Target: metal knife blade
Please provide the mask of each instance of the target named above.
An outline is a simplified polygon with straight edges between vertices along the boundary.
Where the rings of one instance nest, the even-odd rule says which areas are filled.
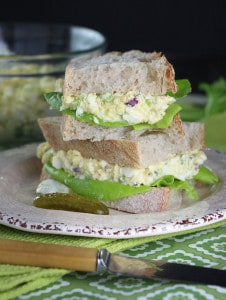
[[[98,255],[97,265],[97,269],[100,273],[104,267],[108,272],[123,275],[136,277],[164,279],[183,282],[187,282],[199,284],[226,286],[226,271],[222,270],[204,267],[160,261],[145,259],[131,257],[114,254],[110,253],[104,249],[100,249]]]
[[[136,277],[153,278],[174,280],[182,282],[188,282],[212,285],[226,286],[226,271],[215,269],[160,261],[145,259],[135,258],[116,254],[112,254],[105,249],[100,249],[86,248],[71,246],[49,244],[36,242],[29,242],[6,239],[0,239],[0,263],[20,265],[26,265],[53,268],[60,268],[77,271],[93,272],[102,273],[107,272],[123,275]]]

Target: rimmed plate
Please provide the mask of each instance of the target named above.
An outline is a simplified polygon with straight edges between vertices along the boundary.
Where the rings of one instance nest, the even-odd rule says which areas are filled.
[[[133,238],[173,233],[198,228],[207,225],[213,224],[226,218],[226,154],[211,150],[207,151],[208,161],[207,165],[215,171],[220,178],[220,183],[212,189],[205,189],[201,191],[202,195],[200,201],[186,201],[181,208],[164,212],[141,214],[128,214],[111,210],[110,215],[98,215],[61,211],[57,211],[37,208],[32,205],[41,170],[41,165],[35,154],[37,145],[33,144],[22,147],[6,151],[0,153],[0,224],[26,231],[33,232],[79,236],[106,238]]]

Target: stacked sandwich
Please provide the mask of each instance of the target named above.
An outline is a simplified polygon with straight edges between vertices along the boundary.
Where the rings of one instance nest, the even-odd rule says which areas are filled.
[[[42,159],[44,173],[55,180],[62,183],[80,195],[103,202],[111,208],[131,213],[141,213],[164,210],[180,207],[183,196],[197,199],[198,195],[195,186],[196,180],[213,185],[219,179],[203,164],[206,160],[204,140],[204,126],[200,123],[182,123],[179,113],[180,107],[176,101],[179,97],[184,96],[191,90],[188,80],[175,81],[174,69],[164,55],[155,52],[147,53],[133,50],[124,53],[112,52],[97,56],[91,57],[76,58],[69,63],[66,69],[64,82],[63,93],[52,92],[45,95],[47,101],[52,108],[60,111],[63,116],[42,118],[38,120],[46,142],[39,145],[38,150],[38,156]]]

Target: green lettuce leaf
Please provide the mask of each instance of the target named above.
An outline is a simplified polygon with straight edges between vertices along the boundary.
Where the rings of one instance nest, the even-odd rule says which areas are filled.
[[[50,106],[50,108],[55,110],[60,111],[60,109],[62,105],[62,96],[63,94],[59,92],[48,92],[50,93],[45,93],[44,96],[45,99]]]
[[[154,124],[147,124],[145,123],[133,125],[133,128],[136,130],[152,129],[159,128],[168,128],[172,122],[175,115],[181,110],[181,106],[179,104],[175,103],[172,103],[168,108],[165,115],[161,120]]]
[[[186,79],[178,79],[180,80],[176,80],[177,90],[177,92],[175,93],[171,92],[167,92],[166,95],[173,97],[176,99],[180,99],[186,97],[192,91],[190,81]]]
[[[110,201],[115,200],[126,197],[145,192],[150,191],[152,187],[169,187],[175,189],[182,189],[186,191],[188,197],[192,199],[198,199],[198,195],[194,187],[187,181],[182,181],[177,179],[170,175],[164,176],[156,181],[150,186],[145,186],[143,185],[138,187],[126,185],[119,183],[107,181],[101,181],[90,179],[78,179],[61,169],[60,170],[53,167],[50,163],[45,163],[44,167],[47,173],[51,175],[52,178],[66,185],[79,195],[86,196],[87,198],[104,201]]]
[[[219,180],[218,176],[212,171],[208,168],[203,165],[199,168],[199,170],[198,174],[193,177],[193,179],[198,181],[212,185],[217,183]]]
[[[176,80],[177,88],[177,93],[167,92],[166,95],[176,98],[174,99],[179,99],[184,97],[188,95],[191,91],[191,85],[189,81],[190,80],[184,79],[178,79],[180,80]],[[59,111],[62,104],[62,99],[61,99],[63,95],[61,92],[50,92],[44,94],[44,97],[51,108]],[[202,85],[201,88],[205,89],[205,88],[204,84],[202,88]]]
[[[186,193],[187,197],[191,199],[198,200],[198,194],[196,190],[192,184],[188,181],[182,181],[177,179],[173,176],[172,175],[168,175],[161,178],[160,178],[153,183],[152,186],[163,187],[170,187],[174,189],[181,189],[186,191]]]
[[[44,167],[47,173],[51,175],[52,178],[64,184],[70,188],[75,192],[80,195],[85,196],[88,198],[97,200],[102,201],[110,201],[130,196],[135,194],[142,193],[149,191],[152,187],[145,186],[136,187],[108,181],[101,181],[89,179],[78,179],[61,169],[60,170],[55,168],[48,162]]]
[[[84,112],[81,116],[76,116],[76,115],[75,111],[69,109],[65,109],[62,113],[70,115],[76,119],[83,122],[87,123],[91,125],[96,125],[112,127],[133,126],[135,130],[149,129],[158,128],[165,128],[169,127],[172,122],[175,115],[177,113],[181,110],[181,106],[176,103],[174,103],[169,106],[163,119],[158,122],[154,124],[143,123],[141,124],[132,125],[126,121],[114,122],[105,121],[98,117],[90,113],[88,113]],[[54,109],[60,111],[60,108],[62,104],[62,93],[56,92],[51,92],[44,95],[47,102],[53,110]],[[93,121],[97,119],[97,122]]]
[[[91,125],[96,125],[112,127],[116,127],[131,126],[127,121],[113,122],[105,121],[102,119],[98,117],[93,114],[85,112],[82,115],[78,116],[77,117],[76,112],[69,109],[67,109],[62,112],[65,114],[71,115],[71,116],[80,121],[87,123]],[[96,122],[93,120],[97,120]]]

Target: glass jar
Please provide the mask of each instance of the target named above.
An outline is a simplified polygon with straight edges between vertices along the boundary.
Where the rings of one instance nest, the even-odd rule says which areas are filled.
[[[43,94],[50,91],[58,91],[62,89],[63,80],[66,66],[71,59],[80,55],[86,55],[102,53],[106,50],[106,39],[103,34],[91,29],[85,27],[53,24],[25,23],[0,23],[0,149],[4,149],[21,145],[26,143],[38,141],[42,140],[42,135],[37,123],[37,118],[55,114],[57,113],[50,109],[44,99]]]

